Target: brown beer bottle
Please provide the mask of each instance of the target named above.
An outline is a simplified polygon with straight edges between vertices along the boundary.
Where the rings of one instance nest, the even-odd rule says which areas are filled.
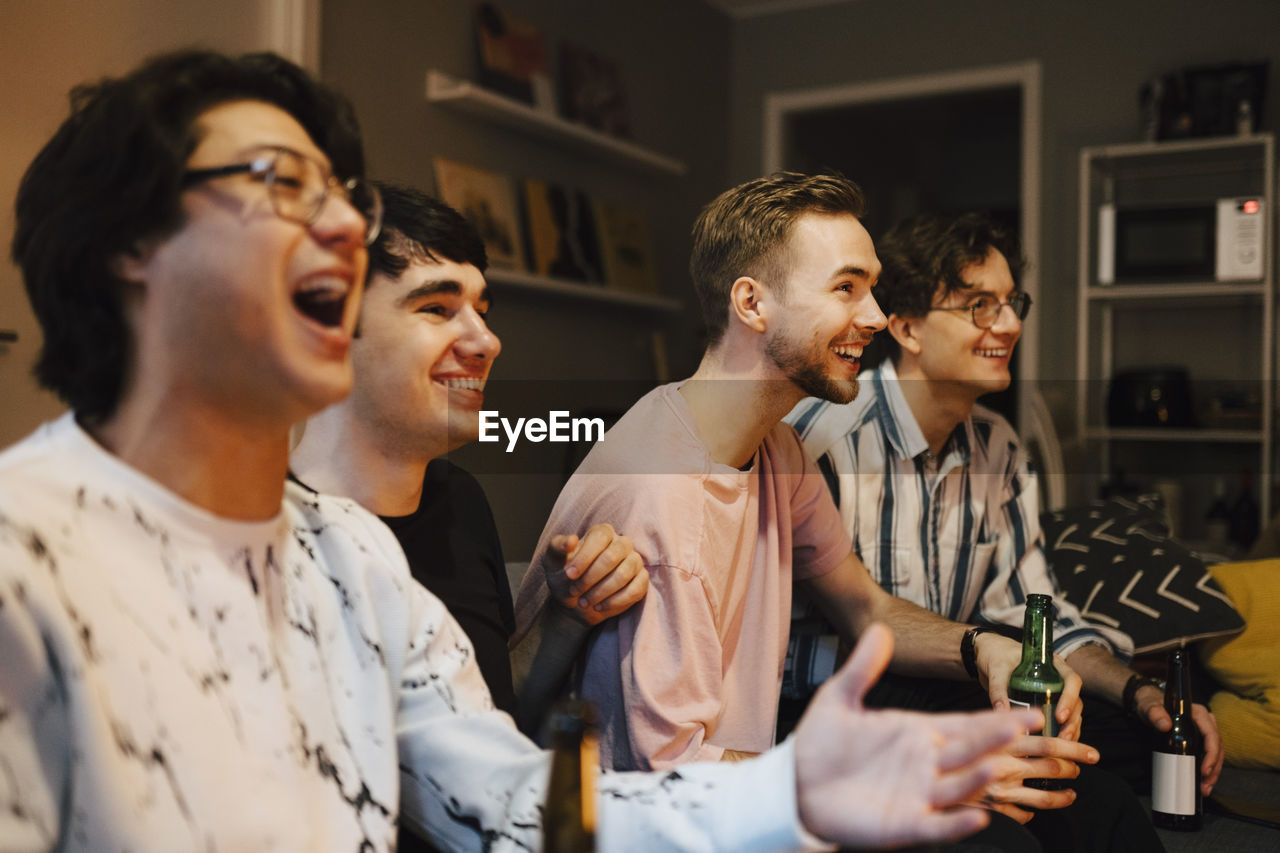
[[[548,724],[552,758],[550,779],[543,814],[543,852],[548,853],[595,853],[595,782],[599,764],[594,709],[589,703],[579,699],[571,699],[561,704],[552,713]]]
[[[1203,811],[1201,788],[1201,769],[1204,753],[1202,736],[1193,718],[1189,651],[1181,645],[1170,651],[1164,703],[1172,721],[1172,727],[1168,732],[1159,734],[1157,745],[1153,752],[1152,814],[1155,826],[1177,830],[1190,831],[1200,830]]]

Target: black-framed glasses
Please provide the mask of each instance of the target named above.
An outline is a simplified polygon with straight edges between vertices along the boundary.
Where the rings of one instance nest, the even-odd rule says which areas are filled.
[[[339,195],[359,212],[365,220],[364,244],[369,245],[375,240],[380,230],[382,218],[382,203],[377,187],[360,178],[339,179],[333,175],[327,166],[287,147],[274,146],[265,149],[263,154],[245,162],[222,166],[187,170],[182,178],[184,188],[215,178],[246,173],[265,184],[273,210],[279,217],[308,227],[318,219],[331,192]]]
[[[1016,317],[1020,322],[1026,318],[1032,305],[1032,299],[1026,292],[1018,291],[1010,296],[1008,302],[1002,302],[990,296],[980,296],[968,305],[951,307],[945,306],[931,307],[928,311],[969,311],[974,325],[981,329],[989,329],[994,326],[1001,312],[1006,305],[1012,309]]]

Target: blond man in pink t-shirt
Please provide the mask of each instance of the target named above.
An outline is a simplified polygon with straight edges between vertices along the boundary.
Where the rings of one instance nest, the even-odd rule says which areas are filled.
[[[793,428],[779,422],[804,396],[847,402],[856,396],[861,349],[887,323],[871,292],[881,271],[871,238],[859,220],[864,204],[860,189],[842,177],[780,173],[733,187],[705,207],[694,226],[691,268],[710,342],[696,373],[686,381],[657,388],[639,401],[590,453],[558,498],[545,531],[567,531],[605,520],[631,537],[651,576],[647,599],[598,633],[587,654],[582,691],[601,707],[603,759],[617,769],[663,767],[701,759],[736,760],[771,747],[786,644],[792,580],[801,581],[850,644],[875,620],[889,624],[897,638],[891,667],[903,672],[955,679],[967,678],[960,647],[967,627],[883,592],[856,557],[818,470],[807,459]],[[1020,645],[996,634],[974,637],[972,662],[995,707],[1008,707],[1006,681],[1020,657]],[[549,533],[544,533],[516,606],[522,625],[540,604]],[[1079,730],[1079,677],[1059,661],[1067,683],[1058,715],[1067,732]],[[1088,748],[1056,740],[1052,754],[1088,762]]]

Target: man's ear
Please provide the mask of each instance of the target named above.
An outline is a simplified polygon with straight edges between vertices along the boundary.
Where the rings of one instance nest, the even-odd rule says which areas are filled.
[[[139,241],[129,248],[113,256],[109,262],[111,270],[118,279],[129,283],[140,284],[145,283],[147,276],[147,269],[154,254],[158,242],[153,240]]]
[[[890,315],[887,320],[887,331],[895,340],[904,351],[917,355],[921,352],[921,344],[916,334],[916,326],[922,318],[905,318],[895,313]]]
[[[730,309],[732,317],[754,331],[763,332],[767,326],[767,316],[768,310],[764,302],[764,290],[760,282],[750,277],[742,276],[735,280],[730,289]]]

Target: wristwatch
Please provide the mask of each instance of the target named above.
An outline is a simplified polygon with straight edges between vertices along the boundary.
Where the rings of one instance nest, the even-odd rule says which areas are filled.
[[[1124,712],[1135,719],[1141,719],[1136,704],[1137,691],[1143,686],[1149,685],[1158,689],[1163,693],[1165,685],[1158,680],[1135,673],[1127,680],[1122,693],[1121,707]]]
[[[966,671],[972,679],[977,680],[978,676],[975,641],[979,634],[993,632],[991,628],[979,626],[969,627],[963,636],[960,648],[961,660]]]

